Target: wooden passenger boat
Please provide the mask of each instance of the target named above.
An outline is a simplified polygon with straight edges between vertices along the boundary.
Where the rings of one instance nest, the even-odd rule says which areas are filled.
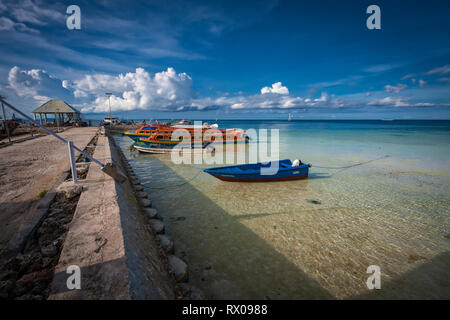
[[[138,141],[142,138],[148,138],[160,129],[164,129],[165,125],[161,125],[154,123],[156,124],[151,124],[144,126],[139,129],[135,131],[129,131],[122,133],[126,136],[137,142]]]
[[[193,147],[197,144],[205,147],[211,143],[217,143],[221,137],[222,143],[231,143],[235,144],[240,143],[247,143],[249,139],[245,134],[245,131],[240,129],[231,129],[223,130],[215,129],[211,130],[205,129],[201,131],[199,130],[196,131],[194,130],[188,130],[191,147]],[[177,128],[161,128],[149,137],[139,139],[138,142],[147,147],[173,147],[181,143],[185,145],[189,145],[189,141],[185,141],[187,137],[180,136],[174,139],[173,134]]]
[[[233,143],[245,143],[249,140],[244,130],[235,128],[231,129],[218,129],[217,124],[210,125],[205,123],[202,128],[198,128],[193,125],[182,122],[184,123],[166,124],[160,124],[156,123],[145,126],[135,131],[128,131],[123,134],[138,142],[158,144],[158,140],[165,140],[161,144],[164,146],[176,145],[180,141],[171,141],[172,134],[177,130],[185,130],[190,134],[192,138],[209,142],[213,142],[220,135],[224,143],[227,141],[233,141]]]
[[[134,147],[136,150],[142,153],[157,154],[170,154],[176,152],[189,153],[191,154],[202,153],[206,150],[208,152],[213,152],[214,148],[210,146],[209,146],[205,148],[184,148],[180,150],[181,149],[175,148],[168,148],[146,147],[139,144],[135,144]]]

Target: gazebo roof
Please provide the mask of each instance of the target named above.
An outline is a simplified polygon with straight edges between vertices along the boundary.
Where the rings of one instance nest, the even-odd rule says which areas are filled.
[[[77,113],[79,114],[80,112],[62,100],[50,100],[45,103],[33,111],[32,113]]]

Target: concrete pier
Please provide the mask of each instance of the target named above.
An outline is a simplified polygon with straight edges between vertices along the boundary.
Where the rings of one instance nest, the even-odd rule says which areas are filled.
[[[181,297],[175,279],[171,273],[167,258],[151,225],[150,219],[137,201],[132,183],[128,181],[123,184],[119,184],[102,172],[99,166],[91,165],[86,180],[82,183],[83,189],[60,256],[51,287],[49,299],[175,299]],[[107,137],[100,135],[93,156],[104,163],[112,161],[124,172],[119,154]],[[72,275],[67,273],[68,266],[79,266],[81,273],[81,289],[70,290],[67,286],[67,278]]]
[[[67,150],[67,145],[59,141],[55,137],[49,135],[11,145],[0,149],[0,222],[2,229],[0,236],[0,249],[2,249],[30,216],[34,212],[39,201],[38,195],[45,190],[50,190],[65,171],[69,171],[69,156]],[[97,126],[85,128],[72,128],[60,134],[64,138],[70,140],[83,150],[98,130]]]

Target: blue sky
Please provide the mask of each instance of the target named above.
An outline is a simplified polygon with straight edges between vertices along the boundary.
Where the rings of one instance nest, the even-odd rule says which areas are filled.
[[[450,3],[446,1],[278,1],[272,0],[240,1],[76,1],[0,0],[0,92],[17,106],[30,111],[51,98],[62,99],[85,112],[89,118],[103,117],[108,108],[105,92],[113,92],[111,100],[113,112],[120,117],[135,118],[285,118],[291,112],[295,119],[372,119],[386,118],[407,119],[450,119]],[[66,26],[66,8],[73,3],[81,8],[81,30],[68,30]],[[373,3],[381,8],[381,30],[368,30],[366,26],[366,8]]]

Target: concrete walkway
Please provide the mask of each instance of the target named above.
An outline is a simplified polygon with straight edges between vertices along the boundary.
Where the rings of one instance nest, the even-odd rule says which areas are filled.
[[[119,184],[102,172],[99,166],[91,165],[86,180],[80,183],[83,188],[73,219],[69,226],[69,231],[66,237],[51,287],[50,300],[67,299],[176,299],[174,278],[170,276],[165,258],[145,215],[140,211],[129,181]],[[111,162],[114,156],[118,160],[118,154],[110,145],[107,137],[100,134],[94,154],[95,158],[105,163]],[[67,281],[71,274],[67,273],[68,266],[79,266],[81,275],[81,289],[68,290]],[[119,165],[119,161],[114,162]]]
[[[0,237],[0,250],[4,247],[25,220],[34,209],[39,199],[38,195],[41,191],[50,189],[64,171],[69,169],[68,147],[64,143],[52,136],[49,135],[0,148],[0,223],[2,230]],[[87,128],[73,128],[60,134],[65,138],[74,142],[79,148],[84,149],[97,131],[97,127],[89,127]]]

